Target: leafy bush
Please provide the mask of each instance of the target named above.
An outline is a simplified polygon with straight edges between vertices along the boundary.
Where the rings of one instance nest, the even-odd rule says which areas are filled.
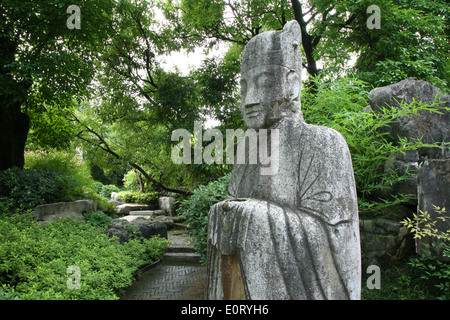
[[[316,95],[310,95],[307,90],[302,100],[302,108],[306,123],[333,128],[342,134],[348,144],[352,158],[360,211],[369,211],[373,213],[381,213],[383,208],[390,205],[407,201],[407,196],[387,201],[380,200],[378,196],[380,191],[398,181],[409,178],[408,173],[400,174],[393,170],[381,170],[392,155],[403,153],[409,150],[416,150],[423,147],[438,147],[424,144],[419,141],[409,141],[405,139],[398,145],[394,145],[389,138],[389,132],[381,129],[398,120],[398,118],[410,116],[424,110],[435,113],[438,109],[433,105],[414,103],[404,105],[400,108],[384,108],[381,113],[367,112],[363,110],[368,104],[368,86],[364,82],[347,78],[343,78],[331,83],[317,81],[318,91]]]
[[[436,255],[441,255],[445,258],[450,258],[450,227],[445,230],[439,230],[436,226],[438,218],[444,222],[449,223],[445,208],[434,207],[437,217],[434,221],[428,212],[420,212],[414,215],[413,219],[407,218],[401,222],[414,233],[414,237],[420,239],[426,237],[431,240],[431,245],[427,244],[422,244],[424,248],[423,254],[410,260],[410,265],[421,272],[421,279],[426,280],[428,286],[434,286],[440,290],[439,299],[450,299],[450,263],[441,261],[433,257]]]
[[[136,191],[121,191],[117,196],[117,198],[121,199],[122,201],[126,203],[147,204],[151,204],[156,203],[160,195],[158,192],[151,192],[143,193]]]
[[[97,192],[98,183],[93,180],[89,174],[89,170],[85,163],[76,156],[71,155],[68,153],[54,150],[46,152],[37,150],[39,151],[27,151],[25,154],[26,162],[25,169],[15,168],[11,168],[0,172],[0,213],[5,212],[13,211],[18,208],[29,209],[33,209],[38,205],[50,203],[72,201],[82,199],[91,199],[95,201],[99,210],[112,215],[115,211],[114,205],[101,195],[106,194],[112,190],[118,190],[118,188],[112,185],[103,186],[102,184],[99,192]]]
[[[105,185],[100,182],[96,181],[95,180],[94,186],[97,193],[101,196],[107,199],[110,199],[112,191],[113,192],[120,192],[120,188],[114,185]]]
[[[64,197],[65,191],[63,188],[65,184],[62,182],[67,178],[62,175],[52,170],[45,168],[40,168],[25,170],[15,167],[0,171],[0,213],[7,212],[18,208],[31,209],[41,204],[61,201]]]
[[[197,251],[201,256],[202,262],[206,261],[208,213],[212,205],[225,199],[227,195],[227,190],[231,175],[232,174],[228,174],[223,177],[206,185],[201,185],[194,189],[192,195],[187,199],[181,202],[176,214],[185,215],[186,217],[186,221],[190,229],[190,233],[193,239],[193,243]]]
[[[140,266],[154,261],[162,257],[167,240],[157,237],[143,240],[133,239],[123,244],[115,237],[111,238],[100,228],[84,221],[67,218],[47,223],[44,227],[31,219],[30,214],[16,215],[0,218],[0,280],[5,298],[34,299],[52,300],[61,299],[118,299],[123,290],[132,283],[134,274]],[[68,286],[69,278],[72,274],[68,272],[68,266],[78,266],[80,270],[80,289],[72,289]]]
[[[71,201],[77,199],[82,199],[87,197],[94,192],[94,181],[90,174],[90,170],[86,163],[77,155],[62,151],[54,150],[45,151],[39,150],[34,151],[29,151],[25,152],[25,169],[37,169],[44,168],[49,169],[61,175],[60,182],[62,183],[61,196],[60,195],[61,201]]]
[[[139,186],[137,182],[137,180],[138,178],[135,170],[130,170],[124,175],[123,180],[124,186],[125,188],[133,191],[137,191],[139,190]]]
[[[110,223],[112,220],[112,218],[103,212],[101,211],[96,211],[94,212],[88,212],[83,214],[85,220],[96,226],[108,227]]]

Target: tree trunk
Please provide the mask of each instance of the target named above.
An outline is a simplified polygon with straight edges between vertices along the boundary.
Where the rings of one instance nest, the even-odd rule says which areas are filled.
[[[314,59],[313,52],[315,48],[317,39],[316,39],[307,32],[307,24],[304,19],[301,4],[298,0],[291,0],[292,7],[294,12],[295,19],[299,24],[301,29],[302,37],[302,45],[305,52],[306,59],[307,61],[306,66],[307,72],[312,76],[316,76],[319,72],[317,66],[316,60]]]
[[[0,97],[0,170],[4,170],[16,166],[22,168],[24,167],[24,151],[30,124],[29,116],[21,112],[22,101],[17,101],[12,104],[7,104],[4,97]]]
[[[24,151],[30,124],[30,120],[27,114],[21,113],[21,107],[25,102],[27,97],[27,93],[32,84],[31,81],[24,80],[19,82],[11,76],[11,70],[7,66],[11,64],[15,61],[15,54],[18,47],[18,43],[5,33],[8,30],[1,30],[0,33],[0,170],[4,170],[15,166],[23,168],[24,164]]]
[[[294,12],[295,19],[299,24],[301,29],[302,39],[302,44],[305,54],[307,62],[305,66],[307,71],[310,76],[310,80],[320,73],[319,72],[317,65],[316,59],[314,57],[314,50],[321,38],[317,36],[315,37],[311,36],[307,31],[307,23],[304,19],[302,8],[301,4],[299,0],[291,0],[292,7]],[[310,81],[309,84],[311,87],[311,91],[313,94],[317,92],[317,88],[314,82]]]

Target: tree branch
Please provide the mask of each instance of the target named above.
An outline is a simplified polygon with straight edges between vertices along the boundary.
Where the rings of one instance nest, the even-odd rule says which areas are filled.
[[[98,142],[94,142],[82,136],[84,131],[79,132],[76,137],[92,145],[96,146],[114,157],[119,160],[123,160],[121,156],[112,150],[109,145],[104,139],[101,135],[85,124],[83,123],[72,113],[72,115],[77,122],[84,127],[87,131],[95,136]],[[138,171],[150,182],[156,187],[167,191],[172,192],[188,195],[192,194],[192,192],[166,186],[149,175],[142,167],[137,164],[133,162],[129,161],[128,164],[134,169]]]

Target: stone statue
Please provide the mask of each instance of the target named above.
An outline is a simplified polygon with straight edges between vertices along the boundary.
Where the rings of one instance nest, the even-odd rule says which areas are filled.
[[[277,130],[279,137],[278,145],[270,145],[269,150],[278,148],[279,166],[273,175],[261,175],[260,168],[263,164],[235,164],[228,189],[228,199],[212,206],[209,213],[206,299],[359,299],[361,286],[361,259],[357,197],[351,159],[347,144],[339,133],[329,128],[310,125],[304,122],[300,106],[301,70],[301,38],[300,27],[296,21],[291,21],[280,31],[270,31],[262,33],[251,39],[245,48],[241,68],[242,114],[248,128]]]

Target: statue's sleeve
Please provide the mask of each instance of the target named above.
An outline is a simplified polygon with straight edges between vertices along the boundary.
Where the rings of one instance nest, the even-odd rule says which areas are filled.
[[[341,222],[348,222],[357,218],[357,197],[351,157],[347,144],[341,134],[334,130],[326,127],[309,126],[309,128],[301,138],[305,142],[299,151],[297,172],[299,181],[297,195],[299,209],[317,217],[328,224],[334,225]]]

